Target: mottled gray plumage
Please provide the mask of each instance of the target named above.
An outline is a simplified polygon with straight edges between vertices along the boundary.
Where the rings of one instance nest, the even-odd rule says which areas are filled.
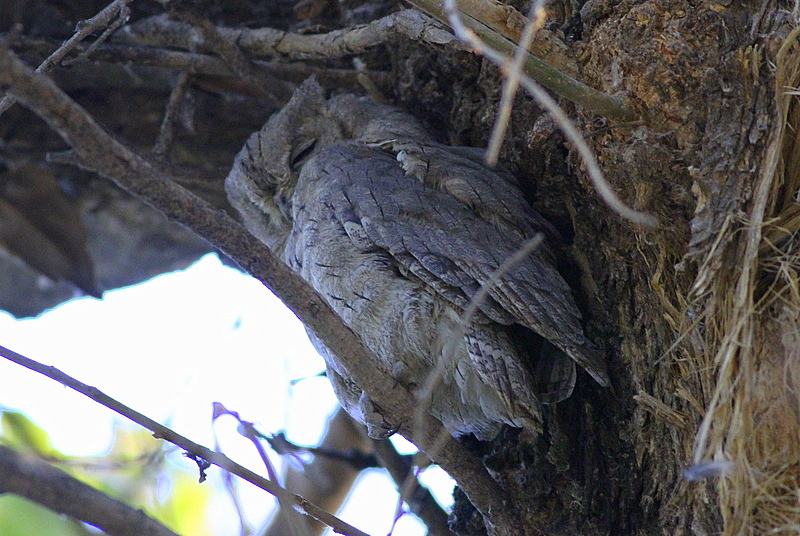
[[[480,150],[436,144],[413,117],[396,109],[344,94],[326,101],[319,85],[312,79],[301,85],[289,103],[250,138],[238,156],[225,184],[232,204],[240,211],[248,228],[323,295],[397,381],[411,389],[421,386],[441,356],[443,347],[475,293],[524,242],[540,231],[548,238],[542,246],[515,267],[489,292],[445,368],[443,379],[432,398],[430,411],[454,434],[473,433],[481,438],[492,438],[503,424],[539,431],[541,420],[539,401],[558,401],[570,395],[575,381],[574,361],[584,367],[601,385],[609,382],[598,350],[584,337],[570,289],[556,269],[547,241],[558,239],[555,230],[526,204],[513,176],[501,170],[485,167]],[[312,340],[327,362],[329,375],[343,407],[378,434],[388,426],[336,357],[311,333]],[[521,325],[546,338],[538,353],[527,356],[507,326]]]

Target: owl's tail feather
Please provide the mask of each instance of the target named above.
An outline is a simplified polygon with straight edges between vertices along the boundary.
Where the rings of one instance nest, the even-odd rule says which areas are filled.
[[[585,369],[593,378],[597,383],[604,387],[610,387],[611,383],[602,355],[598,348],[588,341],[580,345],[574,345],[564,348],[571,358]]]
[[[575,361],[560,349],[548,341],[544,339],[535,362],[533,373],[539,400],[545,404],[553,404],[563,401],[572,394],[576,380],[576,372]]]

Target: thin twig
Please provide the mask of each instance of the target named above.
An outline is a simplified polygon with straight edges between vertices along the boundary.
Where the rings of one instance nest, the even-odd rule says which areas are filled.
[[[230,472],[224,471],[223,478],[225,489],[232,502],[238,518],[240,527],[240,536],[247,536],[251,531],[247,521],[238,490],[235,485],[233,476]],[[214,425],[219,415],[221,404],[214,402],[212,406],[212,435],[214,443],[214,451],[222,451],[217,435],[217,431]],[[279,483],[275,473],[271,464],[267,464],[267,470],[268,478],[275,483]]]
[[[520,83],[539,105],[549,112],[567,138],[575,147],[586,165],[588,174],[600,198],[614,211],[622,217],[641,225],[651,227],[657,226],[658,221],[654,216],[630,208],[621,201],[603,176],[594,154],[577,129],[551,96],[529,76],[520,75]],[[471,44],[476,51],[500,67],[504,70],[508,62],[508,57],[504,51],[493,48],[493,44],[485,42],[470,28],[466,26],[457,8],[456,0],[445,0],[445,10],[451,25],[459,38]]]
[[[220,403],[216,402],[214,405],[214,420],[223,415],[229,415],[235,418],[239,423],[238,432],[251,441],[260,457],[267,470],[270,480],[277,483],[280,482],[278,475],[264,448],[259,439],[261,434],[256,430],[252,422],[242,419],[237,412],[228,410]],[[312,532],[310,527],[303,516],[293,508],[293,505],[279,498],[279,505],[283,515],[290,527],[291,536],[311,536]],[[245,522],[243,515],[241,520],[243,527]],[[215,432],[215,445],[218,445]]]
[[[191,11],[187,10],[173,14],[182,21],[191,25],[199,31],[202,36],[203,44],[217,55],[230,66],[237,75],[243,78],[253,80],[264,96],[271,100],[276,106],[286,101],[290,98],[294,88],[286,82],[269,77],[250,60],[235,43],[221,33],[219,29],[209,20]]]
[[[373,448],[381,464],[385,468],[400,491],[400,497],[408,506],[411,512],[424,522],[430,536],[454,536],[448,526],[446,513],[441,507],[428,489],[422,485],[416,477],[412,464],[408,463],[405,457],[398,453],[389,440],[372,440]]]
[[[92,18],[86,20],[78,23],[75,34],[47,58],[42,63],[36,70],[36,72],[44,73],[50,70],[62,60],[78,43],[101,27],[107,26],[132,0],[115,0]],[[16,101],[12,95],[6,95],[0,101],[0,114],[9,109]]]
[[[517,92],[521,75],[528,49],[533,38],[537,31],[543,27],[545,21],[544,0],[536,0],[531,6],[529,15],[507,76],[503,81],[503,90],[499,108],[492,134],[486,151],[485,160],[491,166],[496,166],[498,159],[499,153],[509,122],[513,104],[513,100]]]
[[[66,67],[71,65],[76,62],[85,60],[118,29],[126,23],[127,23],[130,17],[130,10],[127,5],[123,5],[119,11],[119,13],[115,21],[105,29],[103,33],[75,58],[65,59],[61,64]]]
[[[91,62],[77,62],[71,69],[60,72],[59,83],[69,79],[81,83],[80,68],[103,69],[102,64],[121,64],[134,69],[138,66],[143,66],[173,69],[192,74],[200,74],[231,77],[236,74],[228,63],[221,59],[207,54],[147,46],[111,44],[104,44],[95,48]],[[298,62],[291,63],[256,60],[252,62],[270,79],[275,78],[298,84],[313,74],[323,86],[347,89],[357,89],[361,88],[360,77],[366,76],[378,86],[381,91],[388,91],[390,87],[389,73],[380,71],[363,71],[351,69],[324,68]],[[47,55],[59,46],[55,41],[39,38],[26,38],[13,39],[12,47],[17,53]],[[73,52],[82,53],[89,47],[81,42],[73,48]],[[255,89],[241,84],[241,90],[253,95],[261,94]]]
[[[192,76],[188,73],[184,72],[179,75],[166,106],[158,137],[152,149],[153,154],[160,156],[164,155],[170,147],[174,137],[176,117],[182,104]]]
[[[350,525],[310,503],[301,497],[286,490],[273,481],[263,477],[236,463],[222,453],[214,451],[196,443],[112,398],[96,388],[83,383],[54,367],[44,365],[0,345],[0,355],[6,359],[54,380],[90,398],[100,404],[153,432],[154,437],[167,441],[185,450],[195,456],[234,474],[282,500],[292,504],[297,509],[329,526],[339,533],[355,536],[367,536],[365,533]]]
[[[653,215],[633,209],[621,201],[603,175],[593,151],[588,145],[582,135],[553,98],[529,77],[523,76],[519,81],[526,90],[541,106],[549,111],[569,141],[572,142],[586,166],[588,175],[598,194],[608,207],[622,217],[634,223],[647,227],[655,228],[659,225],[658,219]]]
[[[316,59],[330,59],[354,55],[386,42],[390,36],[399,36],[436,46],[441,45],[460,46],[458,40],[428,17],[417,11],[409,9],[395,13],[362,26],[315,35],[303,35],[267,28],[254,29],[217,27],[217,31],[229,41],[235,43],[252,58]],[[524,72],[555,93],[603,116],[625,121],[635,120],[635,115],[624,99],[598,91],[553,67],[532,54],[527,54]],[[168,20],[164,15],[146,19],[124,27],[114,38],[130,43],[189,49],[199,38],[189,25]],[[464,23],[491,46],[509,55],[513,54],[517,47],[514,43],[490,27],[478,19],[467,16]],[[443,9],[441,0],[410,0],[412,4],[446,24],[451,25]]]
[[[259,438],[267,441],[273,451],[282,456],[295,455],[302,452],[312,454],[315,458],[319,457],[342,463],[354,470],[361,471],[372,468],[380,468],[381,466],[375,455],[365,453],[359,450],[342,451],[318,446],[302,446],[289,441],[283,432],[270,436],[257,432]]]
[[[270,480],[276,483],[280,482],[277,473],[264,448],[260,441],[261,434],[255,427],[252,422],[242,419],[238,412],[229,410],[222,403],[214,402],[213,421],[223,415],[228,415],[234,418],[238,421],[239,425],[238,429],[240,434],[247,438],[254,446],[267,470]],[[279,503],[282,513],[290,527],[291,536],[311,536],[312,532],[304,517],[292,507],[294,505],[283,500],[279,497]],[[215,446],[218,444],[215,432]],[[242,516],[241,522],[244,526],[244,520]]]
[[[111,536],[179,536],[158,521],[148,516],[141,510],[133,508],[78,480],[61,470],[35,458],[21,454],[8,447],[0,445],[0,494],[13,494],[21,496],[61,514],[67,515],[96,527]]]
[[[378,462],[374,455],[365,453],[369,445],[360,431],[365,427],[352,419],[340,406],[327,421],[327,428],[319,444],[319,449],[313,449],[314,457],[310,460],[301,460],[301,464],[287,463],[285,474],[285,487],[291,491],[300,494],[329,511],[334,512],[338,511],[352,488],[359,473],[366,466],[360,458],[371,457],[373,462],[366,465],[378,467]],[[278,511],[270,520],[269,526],[261,532],[261,536],[287,536],[290,529],[283,511]],[[301,448],[281,439],[281,435],[267,437],[259,435],[262,439],[266,439],[277,453],[291,456]],[[310,523],[316,534],[321,535],[326,528],[317,522]],[[330,457],[326,453],[339,453],[345,456]],[[347,452],[358,452],[357,456],[347,456]]]

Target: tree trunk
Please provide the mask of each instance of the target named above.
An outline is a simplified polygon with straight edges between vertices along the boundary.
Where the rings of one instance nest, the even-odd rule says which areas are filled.
[[[564,4],[560,29],[575,40],[566,41],[581,64],[584,82],[609,94],[623,95],[636,109],[641,121],[615,125],[580,109],[571,112],[595,151],[604,174],[627,203],[659,217],[660,225],[651,231],[624,221],[599,202],[586,177],[582,162],[563,145],[557,128],[526,99],[518,98],[501,160],[524,179],[536,208],[573,238],[572,254],[581,270],[588,329],[594,340],[606,343],[614,387],[603,391],[584,376],[571,400],[548,408],[547,428],[536,452],[520,452],[511,436],[483,451],[486,463],[523,504],[536,511],[552,534],[751,534],[790,529],[798,514],[793,495],[798,486],[797,315],[798,310],[794,232],[797,227],[794,97],[785,90],[797,85],[797,47],[792,16],[777,2],[754,2],[730,5],[670,0],[642,2],[590,1],[574,11]],[[495,69],[464,53],[450,58],[416,49],[399,53],[401,97],[413,111],[425,105],[463,143],[485,146],[497,108],[502,78]],[[465,509],[457,509],[457,527],[467,534],[472,526]],[[413,82],[425,79],[425,93]]]

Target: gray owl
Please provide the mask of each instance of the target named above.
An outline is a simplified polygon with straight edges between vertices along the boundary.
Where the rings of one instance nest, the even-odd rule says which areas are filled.
[[[513,175],[483,165],[481,150],[437,144],[415,118],[395,108],[345,94],[326,100],[319,84],[312,78],[299,87],[288,104],[247,140],[225,182],[230,202],[240,212],[248,229],[325,297],[331,306],[400,384],[413,391],[421,386],[441,358],[445,359],[443,376],[430,401],[430,410],[454,436],[472,433],[483,440],[493,438],[503,424],[538,432],[541,428],[541,402],[555,402],[570,395],[575,382],[575,361],[587,370],[601,386],[609,383],[600,354],[583,333],[571,291],[554,266],[554,256],[546,241],[557,240],[557,232],[525,202]],[[339,359],[310,332],[310,338],[327,363],[328,375],[343,406],[354,418],[368,425],[371,435],[384,436],[393,423],[385,423],[367,395],[355,384]],[[493,285],[453,351],[442,353],[472,297],[506,259],[537,233],[545,234],[545,243]]]

